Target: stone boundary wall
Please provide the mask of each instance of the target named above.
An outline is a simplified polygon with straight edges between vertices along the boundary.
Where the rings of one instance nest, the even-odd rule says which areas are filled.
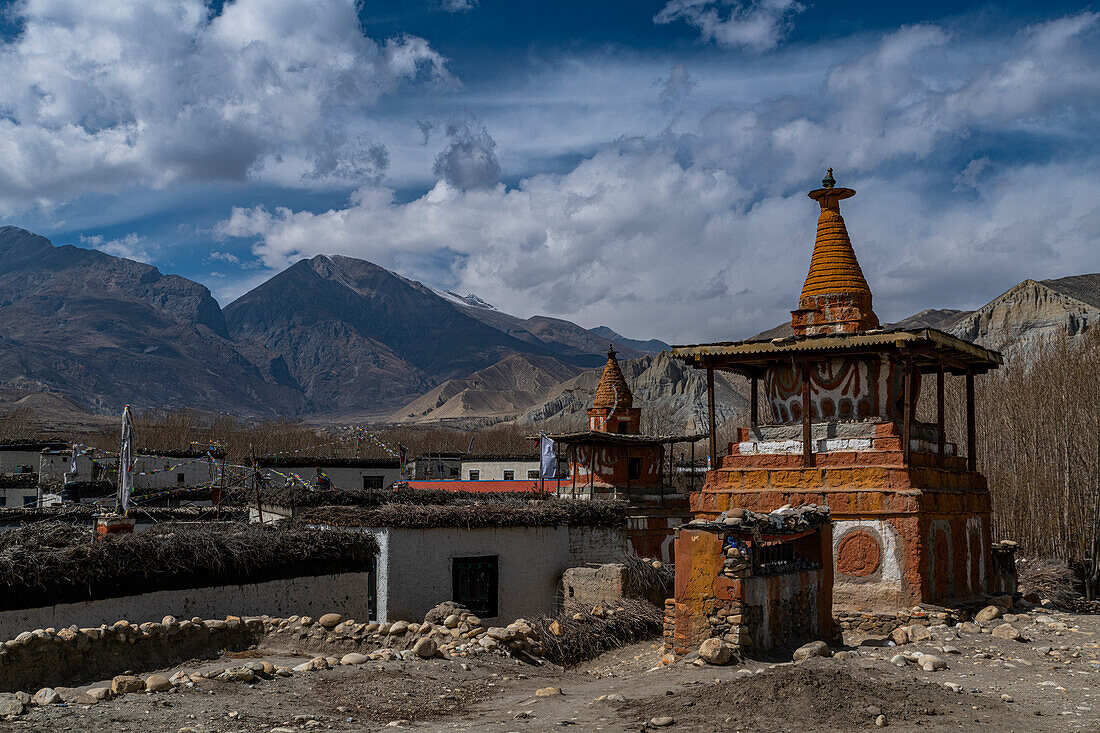
[[[10,639],[29,629],[92,627],[129,618],[160,618],[167,613],[182,618],[224,618],[231,615],[241,616],[309,614],[316,616],[329,612],[341,613],[349,617],[367,618],[369,614],[368,582],[369,572],[301,577],[250,584],[154,592],[123,597],[0,612],[0,639]]]
[[[240,651],[261,646],[271,650],[321,655],[283,674],[379,659],[408,659],[438,656],[467,658],[487,654],[512,657],[542,665],[543,648],[537,631],[523,618],[505,626],[485,626],[479,617],[448,601],[429,612],[423,623],[399,621],[394,623],[358,622],[336,613],[326,613],[317,618],[295,615],[285,619],[268,616],[242,618],[178,620],[171,616],[137,625],[125,620],[97,627],[27,630],[0,645],[0,692],[33,691],[45,687],[76,686],[133,670],[154,670],[195,659],[215,659],[227,651]],[[231,669],[213,673],[224,679],[235,679],[238,672],[251,679],[251,674]],[[170,683],[175,686],[187,681],[174,676]]]
[[[0,645],[0,691],[15,691],[67,684],[78,685],[94,679],[115,675],[131,669],[155,669],[190,659],[207,657],[221,650],[240,651],[253,645],[263,636],[263,622],[230,617],[227,621],[181,622],[166,616],[165,623],[146,623],[136,626],[121,620],[112,625],[93,628],[25,631]]]

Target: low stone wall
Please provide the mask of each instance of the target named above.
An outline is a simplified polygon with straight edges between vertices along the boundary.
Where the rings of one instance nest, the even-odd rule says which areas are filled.
[[[166,612],[180,618],[224,618],[230,615],[253,616],[264,614],[287,616],[297,613],[318,615],[334,611],[350,617],[369,618],[369,573],[345,573],[335,575],[302,577],[251,584],[153,592],[125,597],[0,612],[0,638],[11,638],[23,631],[39,628],[91,627],[113,623],[119,619],[161,618]]]
[[[842,611],[834,613],[834,622],[841,634],[849,632],[862,636],[887,636],[896,628],[913,625],[930,626],[943,624],[952,625],[970,619],[970,613],[955,609],[946,609],[939,611],[915,608],[910,610],[900,610],[896,612]]]
[[[46,686],[77,685],[133,669],[154,669],[194,658],[202,658],[220,650],[244,650],[255,644],[263,636],[263,623],[257,620],[245,622],[239,618],[194,623],[166,617],[163,622],[149,622],[136,626],[126,621],[119,621],[112,625],[93,628],[38,629],[24,632],[0,646],[0,691],[34,690]]]
[[[393,623],[359,622],[331,612],[316,619],[311,616],[229,618],[209,620],[198,618],[180,621],[171,616],[137,625],[123,619],[107,626],[26,631],[0,645],[0,691],[34,691],[44,687],[77,686],[125,672],[154,670],[194,659],[216,658],[226,651],[240,651],[259,646],[279,651],[319,655],[291,671],[301,672],[350,660],[355,664],[375,659],[447,657],[471,657],[486,654],[510,656],[541,664],[542,646],[537,631],[522,618],[506,626],[484,626],[482,620],[467,610],[448,602],[432,610],[421,624],[402,621]],[[187,681],[173,677],[172,685]],[[236,674],[229,669],[226,680]]]

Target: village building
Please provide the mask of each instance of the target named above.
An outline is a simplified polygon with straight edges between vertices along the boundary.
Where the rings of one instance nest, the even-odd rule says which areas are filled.
[[[277,522],[292,519],[300,526],[353,528],[373,534],[380,548],[371,582],[371,621],[417,620],[442,601],[451,600],[463,605],[492,624],[553,612],[559,605],[562,574],[570,567],[618,561],[628,550],[622,508],[610,505],[604,511],[590,512],[572,503],[552,498],[527,503],[465,500],[447,504],[405,504],[376,506],[280,506],[268,502],[250,512],[252,521]]]
[[[672,355],[707,372],[712,456],[718,457],[714,431],[713,372],[720,369],[748,377],[751,395],[750,420],[692,498],[691,510],[698,519],[712,520],[733,509],[766,513],[786,505],[814,504],[831,508],[835,603],[838,608],[892,610],[922,603],[940,603],[988,594],[995,584],[990,497],[985,478],[975,469],[975,377],[1000,366],[1000,354],[934,329],[882,329],[872,307],[872,296],[855,255],[838,203],[856,192],[836,187],[830,171],[820,188],[808,193],[820,206],[816,241],[798,307],[792,313],[792,337],[672,347]],[[946,439],[945,423],[945,379],[949,374],[965,377],[966,453]],[[922,384],[930,381],[935,394],[936,422],[918,422],[915,411]],[[692,543],[677,543],[677,570],[695,565]],[[761,383],[768,421],[758,421]]]
[[[40,465],[40,456],[43,450],[61,450],[70,448],[69,444],[53,441],[31,441],[13,441],[6,444],[0,445],[0,474],[15,474],[38,473]]]
[[[313,457],[295,455],[279,456],[262,456],[257,459],[263,477],[268,484],[278,486],[294,484],[332,489],[347,490],[379,491],[387,489],[403,478],[399,461],[395,459]]]
[[[134,493],[207,486],[217,481],[221,472],[220,464],[226,453],[220,450],[185,449],[159,451],[155,454],[139,453],[134,462]],[[61,495],[67,485],[71,487],[76,484],[117,484],[118,462],[116,454],[86,447],[77,449],[76,472],[72,472],[73,460],[73,446],[61,443],[61,447],[49,447],[39,454],[39,485],[44,493]],[[78,501],[90,498],[85,496],[72,496],[64,500]]]
[[[609,347],[606,363],[591,406],[587,411],[588,430],[547,436],[554,440],[558,455],[565,457],[566,475],[555,484],[558,495],[564,498],[583,500],[623,500],[628,506],[628,536],[637,554],[671,562],[674,528],[690,518],[686,488],[674,485],[674,446],[681,443],[693,444],[707,435],[650,436],[641,434],[641,408],[634,406],[632,393],[618,363],[614,347]]]
[[[424,455],[418,456],[408,461],[406,469],[406,479],[416,481],[462,480],[462,461],[466,454],[461,453],[431,453]]]
[[[462,458],[460,474],[463,481],[510,481],[539,479],[540,463],[538,455],[467,455]]]

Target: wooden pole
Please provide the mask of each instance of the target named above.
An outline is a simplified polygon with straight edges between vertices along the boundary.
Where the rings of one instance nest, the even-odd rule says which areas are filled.
[[[910,449],[911,421],[911,368],[912,364],[910,355],[906,354],[903,363],[903,403],[902,426],[902,448],[904,465],[909,465]]]
[[[709,440],[710,460],[710,465],[713,471],[718,468],[717,461],[717,440],[715,420],[715,405],[714,382],[714,374],[713,367],[708,361],[707,368],[707,387],[708,409]]]
[[[256,500],[258,520],[261,525],[263,524],[262,503],[261,498],[259,476],[259,471],[253,446],[250,443],[250,460],[252,467],[252,479]]]
[[[695,471],[694,467],[695,457],[695,443],[693,440],[691,443],[691,456],[689,486],[689,492],[694,492],[694,475]]]
[[[807,361],[802,366],[802,393],[801,397],[802,415],[803,467],[807,468],[814,465],[812,438],[810,383],[810,365]]]
[[[937,401],[937,455],[938,467],[943,468],[945,461],[945,371],[943,365],[941,364],[937,373],[936,397]]]
[[[756,375],[752,375],[750,382],[750,425],[755,429],[758,425],[758,379]]]
[[[976,432],[975,409],[975,386],[973,373],[966,373],[965,378],[966,401],[967,441],[967,469],[970,471],[976,471]]]
[[[576,452],[577,454],[576,445],[575,443],[570,446],[571,457],[570,464],[570,472],[572,475],[572,480],[571,495],[574,499],[576,495],[576,475],[578,466],[577,465]]]

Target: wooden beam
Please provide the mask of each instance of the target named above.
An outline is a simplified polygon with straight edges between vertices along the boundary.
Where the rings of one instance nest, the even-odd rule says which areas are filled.
[[[912,360],[910,355],[906,354],[902,365],[903,373],[903,391],[902,439],[903,464],[908,466],[910,455],[912,397],[911,393],[912,381]]]
[[[937,407],[937,462],[939,467],[942,468],[945,462],[945,371],[942,365],[937,373],[936,393]]]
[[[756,428],[758,424],[758,379],[755,374],[751,377],[750,384],[750,423],[751,427]]]
[[[975,387],[974,376],[971,372],[965,375],[966,395],[967,444],[967,469],[970,471],[976,471],[976,431],[975,408]]]
[[[808,468],[814,466],[814,460],[812,440],[812,432],[810,386],[810,363],[805,361],[802,365],[802,394],[801,398],[802,412],[803,466]]]
[[[710,465],[713,471],[718,468],[717,461],[717,440],[715,419],[714,371],[712,366],[708,361],[707,368],[707,388],[708,410],[709,441],[710,459]]]

